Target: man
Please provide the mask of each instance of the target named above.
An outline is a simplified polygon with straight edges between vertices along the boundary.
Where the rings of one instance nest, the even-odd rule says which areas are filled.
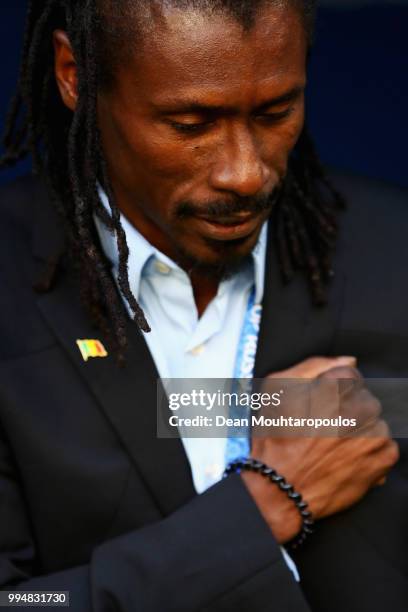
[[[313,3],[293,1],[85,1],[56,0],[30,4],[19,87],[7,124],[5,165],[32,151],[36,166],[48,184],[49,199],[41,182],[25,179],[3,190],[1,394],[1,505],[0,574],[2,587],[41,591],[69,591],[71,608],[82,611],[302,610],[405,610],[408,600],[405,553],[407,492],[404,453],[397,468],[398,451],[379,415],[375,399],[366,391],[364,437],[348,439],[252,440],[251,455],[283,474],[304,497],[319,528],[295,551],[290,546],[301,530],[302,516],[286,494],[257,474],[244,472],[220,481],[225,465],[225,445],[156,438],[156,377],[233,377],[238,342],[251,295],[263,308],[254,376],[357,377],[354,357],[305,358],[320,355],[356,355],[365,375],[405,375],[407,346],[406,297],[399,288],[406,248],[404,194],[355,179],[334,177],[335,189],[321,169],[303,126],[307,55],[313,19]],[[349,198],[349,212],[337,214],[341,200],[337,187]],[[98,339],[99,359],[95,359],[85,339]],[[381,232],[367,221],[369,214],[381,220]],[[339,222],[342,227],[333,267],[333,252]]]

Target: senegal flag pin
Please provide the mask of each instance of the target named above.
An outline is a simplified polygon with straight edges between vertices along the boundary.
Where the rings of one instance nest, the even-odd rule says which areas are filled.
[[[82,356],[83,360],[87,362],[89,358],[103,357],[107,357],[108,353],[103,345],[99,340],[89,339],[81,339],[76,341],[77,344]]]

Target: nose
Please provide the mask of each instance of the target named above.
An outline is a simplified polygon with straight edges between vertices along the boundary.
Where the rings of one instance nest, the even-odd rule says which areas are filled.
[[[271,171],[262,159],[258,145],[255,141],[253,136],[248,128],[241,127],[229,136],[220,147],[220,153],[211,170],[210,179],[211,187],[215,190],[232,192],[240,196],[253,196],[261,192],[270,179]]]

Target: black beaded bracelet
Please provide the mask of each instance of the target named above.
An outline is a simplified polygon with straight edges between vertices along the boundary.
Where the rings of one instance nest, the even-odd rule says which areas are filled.
[[[224,474],[224,478],[233,473],[239,473],[243,470],[256,472],[265,477],[278,486],[282,491],[286,493],[288,497],[294,504],[300,513],[302,520],[302,528],[298,536],[286,545],[292,549],[296,549],[303,544],[307,537],[314,532],[314,521],[311,513],[308,509],[308,504],[302,498],[301,494],[295,491],[293,486],[287,482],[285,478],[277,473],[274,469],[255,459],[249,458],[242,458],[230,462],[226,468]]]

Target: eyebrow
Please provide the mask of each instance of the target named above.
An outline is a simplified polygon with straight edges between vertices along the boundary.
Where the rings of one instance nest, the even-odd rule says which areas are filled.
[[[280,105],[289,102],[296,100],[305,90],[305,86],[298,86],[285,93],[278,97],[268,100],[260,105],[256,110],[262,110],[271,107]]]
[[[177,99],[175,98],[162,101],[153,105],[161,114],[201,113],[228,114],[235,112],[235,108],[229,105],[207,104],[194,98],[186,99]],[[265,110],[272,107],[281,105],[285,103],[294,101],[305,91],[305,85],[297,86],[277,97],[266,100],[259,105],[255,110],[257,112]]]

